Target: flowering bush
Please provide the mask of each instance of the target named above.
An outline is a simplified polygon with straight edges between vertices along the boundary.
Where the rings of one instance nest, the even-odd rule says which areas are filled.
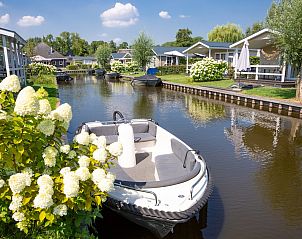
[[[223,61],[217,61],[212,58],[204,58],[204,59],[193,64],[190,70],[190,78],[191,76],[194,81],[212,81],[219,80],[223,78],[223,74],[226,72],[227,68],[227,62]]]
[[[113,61],[110,63],[111,69],[113,72],[121,73],[125,71],[125,65],[123,64],[119,61]]]
[[[136,61],[132,61],[128,63],[127,62],[125,69],[126,71],[131,72],[135,72],[139,71],[139,65]]]
[[[99,209],[112,188],[115,177],[107,171],[113,162],[123,151],[119,143],[110,144],[107,148],[105,137],[83,132],[75,137],[73,143],[69,145],[62,142],[62,135],[66,133],[70,121],[72,117],[71,107],[67,104],[63,104],[51,112],[50,105],[43,92],[37,92],[30,86],[26,87],[20,91],[15,100],[14,94],[20,90],[19,77],[11,76],[4,79],[0,84],[0,209],[0,237],[7,234],[7,231],[13,224],[30,238],[40,237],[59,238],[85,238],[89,235],[87,227],[99,213]]]
[[[45,75],[53,75],[55,73],[56,69],[56,67],[55,66],[41,63],[37,63],[35,62],[28,65],[28,70],[30,73],[30,75],[38,76]]]

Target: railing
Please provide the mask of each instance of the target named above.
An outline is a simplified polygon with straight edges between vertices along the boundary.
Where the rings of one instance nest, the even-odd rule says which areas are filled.
[[[286,66],[274,65],[251,65],[251,69],[255,68],[255,71],[244,71],[240,72],[236,70],[235,73],[235,77],[236,79],[238,75],[247,75],[247,79],[249,75],[255,75],[255,80],[259,80],[259,76],[272,76],[279,77],[281,78],[281,82],[284,82],[285,78]],[[275,72],[264,72],[258,71],[262,68],[268,68],[277,69],[277,71]],[[281,74],[280,72],[281,70]]]

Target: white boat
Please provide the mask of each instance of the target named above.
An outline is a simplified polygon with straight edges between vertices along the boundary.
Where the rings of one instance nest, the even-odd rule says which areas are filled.
[[[84,130],[90,133],[94,133],[99,136],[104,135],[107,140],[107,145],[118,140],[123,144],[124,151],[120,157],[116,166],[109,170],[116,175],[115,187],[110,193],[106,202],[106,206],[137,224],[142,226],[150,230],[159,238],[165,237],[173,228],[176,224],[186,222],[197,214],[207,202],[212,190],[212,184],[211,177],[204,159],[199,155],[198,151],[194,150],[182,141],[158,125],[153,121],[148,119],[116,120],[116,115],[123,115],[118,111],[114,113],[114,121],[108,122],[88,122],[81,125],[80,130]]]

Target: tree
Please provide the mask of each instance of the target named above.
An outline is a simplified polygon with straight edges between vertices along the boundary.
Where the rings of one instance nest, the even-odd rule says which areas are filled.
[[[71,51],[72,51],[74,55],[83,56],[89,55],[88,54],[89,50],[89,46],[88,42],[80,37],[78,33],[71,33]]]
[[[146,68],[146,66],[151,60],[153,54],[152,52],[153,44],[153,40],[148,36],[144,33],[140,33],[138,37],[134,42],[132,46],[133,51],[132,58],[133,56],[133,60],[137,61],[140,66],[144,69]]]
[[[255,22],[252,26],[247,28],[246,31],[245,36],[247,37],[263,29],[264,29],[264,24],[261,22]]]
[[[110,59],[112,51],[111,52],[111,47],[106,43],[102,43],[97,49],[95,55],[97,59],[99,65],[104,68],[107,69],[109,66]]]
[[[237,25],[230,23],[229,24],[218,26],[217,26],[208,33],[208,39],[209,41],[220,42],[228,42],[233,43],[243,39],[244,35],[242,29]]]
[[[102,44],[104,44],[104,41],[92,41],[89,48],[89,55],[94,55],[98,47]]]
[[[120,43],[118,48],[121,49],[128,49],[129,47],[128,43],[127,42],[124,42]]]
[[[42,39],[39,37],[35,37],[33,38],[29,38],[23,49],[23,51],[27,53],[27,56],[32,57],[34,54],[34,49],[38,44],[38,43],[42,42]]]
[[[284,61],[290,64],[298,69],[300,73],[297,79],[296,88],[297,86],[296,94],[296,98],[300,101],[302,101],[302,86],[301,82],[302,74],[302,13],[302,0],[280,0],[279,2],[273,3],[268,13],[266,21],[269,28],[277,32],[274,35],[275,42],[282,55]]]
[[[179,29],[177,33],[176,34],[176,42],[177,46],[182,47],[187,47],[192,45],[192,40],[193,42],[192,35],[192,31],[187,28],[185,29]]]
[[[117,48],[116,44],[112,39],[109,43],[110,49],[111,47],[111,52],[117,52]]]

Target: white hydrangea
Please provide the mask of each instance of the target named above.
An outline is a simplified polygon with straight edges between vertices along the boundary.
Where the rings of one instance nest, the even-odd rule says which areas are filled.
[[[51,110],[50,116],[52,119],[60,121],[69,122],[70,122],[71,118],[72,118],[72,114],[71,107],[69,104],[65,103],[61,105],[56,109],[52,111]]]
[[[46,99],[42,99],[38,101],[39,105],[38,114],[41,115],[48,115],[51,111],[51,106],[48,100]]]
[[[39,193],[35,198],[33,202],[34,205],[32,206],[35,208],[40,208],[45,209],[51,207],[54,203],[52,197],[52,195],[47,193]]]
[[[121,143],[119,142],[115,142],[111,144],[107,147],[107,148],[111,155],[116,156],[120,156],[122,154],[123,148]]]
[[[19,210],[22,205],[23,200],[23,196],[19,195],[20,194],[16,194],[12,196],[12,200],[9,206],[9,208],[11,211],[15,211]]]
[[[37,129],[41,132],[47,136],[53,135],[55,129],[55,125],[53,121],[49,119],[47,119],[42,121],[37,125]]]
[[[49,146],[44,150],[44,151],[42,156],[44,160],[45,165],[51,167],[55,166],[56,162],[56,157],[58,153],[57,149],[55,147]]]
[[[78,143],[78,144],[85,145],[89,145],[90,141],[89,133],[84,131],[82,131],[82,132],[74,137],[74,141]]]
[[[67,158],[72,159],[77,156],[76,152],[73,150],[71,150],[68,154]]]
[[[21,90],[17,97],[14,110],[16,113],[17,114],[21,116],[28,115],[36,115],[38,111],[39,107],[38,99],[37,101],[35,90],[30,86],[28,86]]]
[[[96,138],[98,139],[93,140],[92,143],[93,144],[97,146],[99,148],[106,147],[106,140],[105,136],[100,136],[98,137]]]
[[[13,193],[14,194],[22,192],[23,190],[26,186],[30,186],[31,182],[31,178],[29,174],[25,173],[16,173],[18,174],[11,175],[8,181],[9,185],[10,188]]]
[[[91,175],[92,181],[96,184],[101,181],[106,177],[106,173],[104,169],[98,168],[94,170]]]
[[[92,143],[95,139],[96,141],[98,137],[93,133],[92,132],[89,136],[90,143]]]
[[[12,75],[7,77],[0,83],[0,90],[3,91],[8,91],[16,93],[20,91],[21,88],[19,79],[18,78],[16,75]]]
[[[69,122],[66,122],[64,121],[59,124],[66,130],[68,130],[69,126]]]
[[[76,176],[77,175],[79,179],[79,180],[84,181],[88,180],[91,176],[91,175],[88,168],[86,167],[82,167],[78,168],[75,172]]]
[[[83,155],[79,157],[78,163],[80,167],[89,167],[90,163],[90,158],[84,155]]]
[[[20,212],[15,212],[12,216],[12,218],[16,221],[20,222],[24,220],[25,218],[25,217],[24,213]]]
[[[106,176],[106,174],[104,170],[100,169],[96,169],[92,174],[92,180],[97,186],[100,190],[104,192],[108,192],[112,190],[114,186],[114,184],[115,176],[112,174],[108,172]]]
[[[79,189],[79,179],[75,172],[69,172],[65,174],[63,178],[64,190],[64,194],[65,194],[67,198],[74,197],[76,197],[78,195]]]
[[[63,176],[71,171],[71,168],[69,167],[65,167],[60,170],[60,174],[63,175]]]
[[[68,154],[70,151],[70,145],[64,145],[60,147],[60,152],[66,154]]]
[[[46,174],[45,174],[41,176],[40,176],[37,181],[37,183],[40,189],[41,188],[53,187],[54,183],[52,178],[50,178],[52,177]]]
[[[63,216],[67,215],[67,206],[65,204],[61,204],[59,205],[55,207],[54,206],[53,213],[55,215]]]
[[[1,188],[5,185],[5,181],[4,180],[0,178],[0,188]]]
[[[106,152],[105,148],[100,148],[96,149],[93,153],[93,158],[98,161],[102,163],[104,163],[106,161],[107,157],[107,150]]]

